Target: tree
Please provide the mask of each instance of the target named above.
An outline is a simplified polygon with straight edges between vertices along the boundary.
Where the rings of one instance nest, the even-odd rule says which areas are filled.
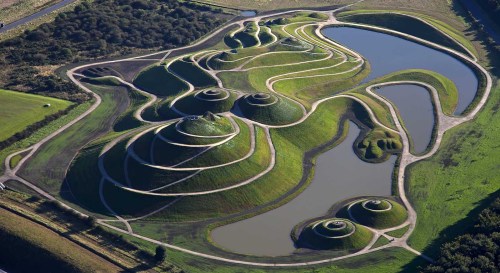
[[[166,249],[162,246],[157,246],[156,250],[155,257],[156,262],[163,262],[165,260],[166,256]]]

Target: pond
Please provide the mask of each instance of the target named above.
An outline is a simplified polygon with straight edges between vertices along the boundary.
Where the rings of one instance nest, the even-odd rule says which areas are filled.
[[[256,11],[253,11],[250,10],[246,11],[241,11],[240,14],[241,16],[246,17],[252,17],[256,15],[257,14]]]

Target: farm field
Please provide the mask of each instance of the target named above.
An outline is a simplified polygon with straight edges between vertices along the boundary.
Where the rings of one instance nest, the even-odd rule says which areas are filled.
[[[447,258],[457,254],[438,250],[453,238],[481,228],[475,224],[481,212],[482,225],[492,225],[483,212],[499,194],[496,145],[499,125],[496,118],[500,103],[499,71],[490,65],[500,54],[492,44],[481,43],[481,30],[456,3],[423,0],[410,2],[321,0],[314,2],[273,0],[245,1],[206,0],[201,2],[234,9],[258,11],[254,17],[236,17],[221,28],[182,48],[158,49],[151,53],[71,65],[56,70],[92,99],[80,105],[57,99],[46,103],[43,97],[0,90],[0,103],[9,106],[0,110],[0,122],[14,120],[11,130],[22,131],[46,110],[59,111],[71,107],[68,114],[51,122],[23,140],[0,151],[3,173],[0,177],[0,195],[18,191],[37,195],[35,204],[50,204],[90,225],[86,229],[101,231],[133,248],[133,256],[152,272],[234,272],[435,272]],[[84,272],[97,266],[61,261],[74,259],[56,246],[40,251],[61,266],[77,267]],[[22,237],[27,245],[46,244],[45,237],[37,238],[6,221],[4,228],[11,237]],[[151,9],[156,6],[137,2],[129,4],[135,9]],[[477,262],[459,261],[463,268],[481,268]],[[209,7],[190,4],[195,9],[213,11]],[[493,256],[484,254],[485,263],[493,263]],[[309,2],[315,10],[302,10]],[[331,9],[347,5],[340,13]],[[35,107],[41,101],[51,107]],[[11,115],[22,108],[23,116]],[[478,241],[482,246],[493,238]],[[481,247],[480,253],[492,251]],[[3,217],[10,212],[0,210]],[[101,243],[107,239],[97,235]],[[62,224],[67,218],[56,219]]]
[[[0,263],[5,266],[4,270],[22,270],[25,272],[32,270],[36,270],[43,268],[52,272],[81,272],[83,273],[100,271],[105,272],[121,272],[122,269],[110,263],[102,258],[74,243],[65,239],[61,239],[60,235],[40,225],[4,209],[0,207],[0,235],[0,243],[3,245],[9,245],[9,249],[5,248],[0,249],[1,256]],[[24,268],[19,268],[19,264],[24,264]]]
[[[46,117],[56,113],[69,107],[72,103],[68,101],[47,97],[5,90],[0,90],[0,103],[2,106],[0,110],[0,126],[2,129],[0,133],[0,141],[2,141],[17,133],[22,131],[31,124],[41,121]],[[50,107],[46,107],[44,106],[50,103]]]

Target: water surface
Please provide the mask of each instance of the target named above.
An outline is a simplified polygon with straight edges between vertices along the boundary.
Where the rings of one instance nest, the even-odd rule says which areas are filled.
[[[437,72],[445,76],[454,82],[458,89],[459,93],[459,99],[455,114],[459,114],[463,112],[472,101],[476,94],[478,86],[478,81],[474,73],[470,68],[460,61],[453,57],[440,51],[400,38],[386,34],[367,30],[349,27],[331,27],[323,30],[324,36],[336,41],[357,52],[367,59],[371,66],[371,73],[365,80],[366,82],[375,78],[386,75],[390,73],[408,69],[425,69]]]
[[[256,12],[254,11],[248,10],[250,11],[241,11],[240,14],[241,16],[246,17],[252,17],[256,15]]]
[[[308,187],[292,201],[278,208],[257,216],[215,229],[212,233],[212,238],[215,243],[228,250],[244,254],[275,256],[292,254],[295,248],[289,234],[294,226],[302,221],[325,215],[332,205],[347,198],[363,195],[370,195],[385,196],[391,194],[391,176],[396,156],[381,164],[372,164],[361,161],[352,151],[352,146],[360,131],[354,123],[350,123],[349,130],[347,137],[341,144],[319,156],[316,166],[314,179]]]
[[[392,102],[398,110],[413,143],[413,150],[417,153],[421,153],[425,151],[430,142],[434,125],[434,110],[429,92],[423,87],[415,85],[396,85],[392,86],[384,86],[374,91],[383,96]]]

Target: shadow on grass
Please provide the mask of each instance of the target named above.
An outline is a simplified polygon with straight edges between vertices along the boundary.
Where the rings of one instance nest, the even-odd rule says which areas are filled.
[[[461,220],[452,225],[440,232],[437,238],[430,243],[421,253],[433,258],[438,259],[439,251],[443,244],[451,241],[457,237],[466,233],[473,228],[474,224],[477,222],[478,216],[482,211],[490,206],[500,195],[500,190],[490,194],[485,198],[473,205],[477,205]],[[417,257],[404,267],[404,270],[401,272],[416,272],[427,265],[427,264],[423,262],[421,258]]]

